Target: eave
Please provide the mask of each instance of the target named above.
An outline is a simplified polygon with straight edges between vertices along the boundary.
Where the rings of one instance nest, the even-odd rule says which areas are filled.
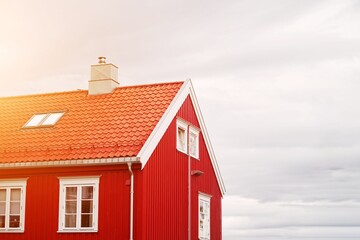
[[[64,167],[79,166],[104,165],[121,164],[125,164],[129,162],[136,163],[140,163],[140,159],[137,157],[120,157],[118,158],[104,158],[88,159],[66,160],[45,161],[33,162],[20,162],[0,163],[0,168],[4,169],[19,168],[27,168],[48,167]]]

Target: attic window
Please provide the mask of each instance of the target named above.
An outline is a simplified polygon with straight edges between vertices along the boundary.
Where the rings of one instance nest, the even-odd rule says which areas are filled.
[[[194,128],[190,127],[189,142],[189,151],[191,156],[198,159],[199,157],[199,131]]]
[[[56,113],[37,114],[36,114],[32,116],[30,120],[22,127],[24,128],[39,127],[46,126],[51,126],[55,125],[62,116],[63,116],[64,112],[58,112]]]
[[[182,152],[186,153],[187,151],[187,125],[183,122],[179,120],[177,120],[177,149]]]

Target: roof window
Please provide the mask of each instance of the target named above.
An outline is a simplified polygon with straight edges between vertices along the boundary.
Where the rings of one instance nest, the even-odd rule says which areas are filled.
[[[64,112],[58,112],[54,113],[38,114],[33,115],[30,119],[23,127],[24,128],[38,127],[49,126],[54,126],[62,116],[63,116]]]

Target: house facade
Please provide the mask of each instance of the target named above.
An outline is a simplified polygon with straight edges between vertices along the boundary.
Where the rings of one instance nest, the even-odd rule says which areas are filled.
[[[222,223],[221,202],[225,189],[193,88],[191,81],[131,86],[119,86],[117,78],[117,67],[106,63],[104,58],[100,58],[98,64],[91,66],[91,77],[88,90],[0,98],[0,238],[9,240],[30,239],[44,240],[58,239],[222,239]]]

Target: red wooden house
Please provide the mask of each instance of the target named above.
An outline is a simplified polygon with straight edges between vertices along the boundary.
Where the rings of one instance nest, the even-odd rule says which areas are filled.
[[[221,202],[225,189],[197,101],[191,81],[132,86],[118,86],[116,65],[105,63],[104,58],[100,58],[99,64],[91,65],[91,77],[88,90],[42,94],[0,98],[0,239],[9,240],[46,240],[167,239],[214,239],[222,239],[222,221]]]

